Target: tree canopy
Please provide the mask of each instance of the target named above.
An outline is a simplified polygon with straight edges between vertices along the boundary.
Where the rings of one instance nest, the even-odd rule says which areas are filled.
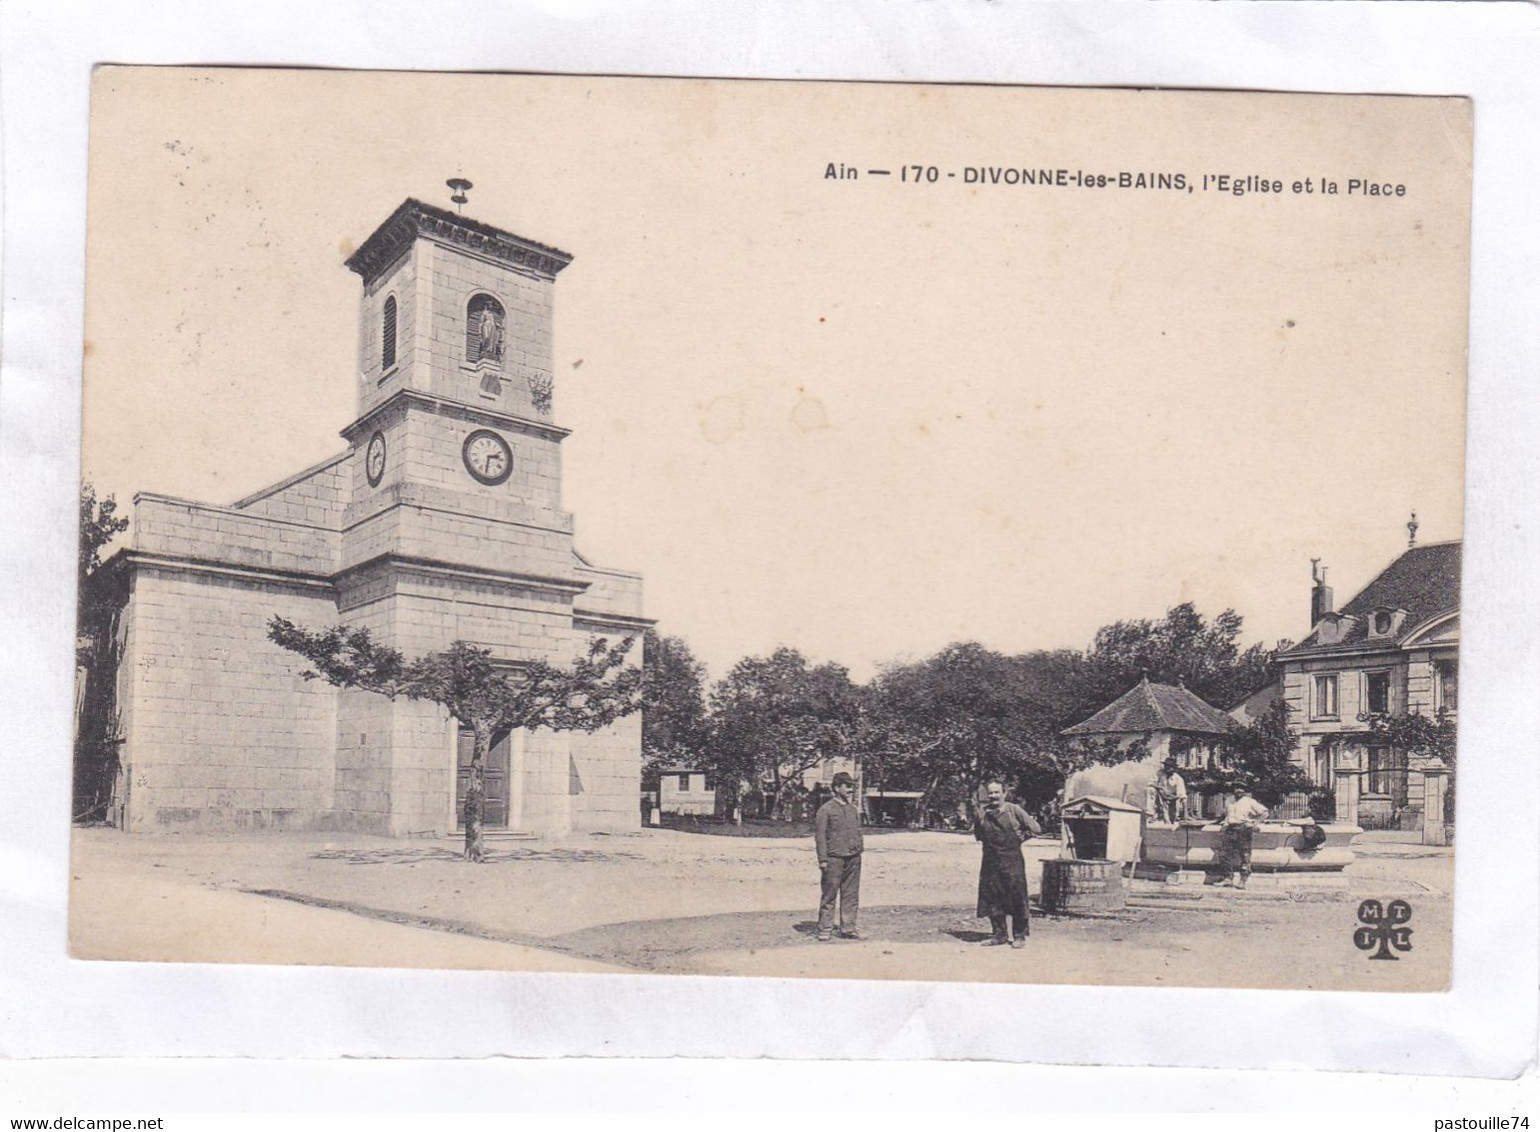
[[[707,754],[708,730],[705,701],[706,670],[681,637],[664,636],[649,628],[644,636],[642,710],[643,788],[656,789],[661,771],[673,768],[693,768],[701,765]]]
[[[1224,610],[1209,622],[1189,603],[1183,603],[1169,609],[1162,620],[1118,620],[1098,630],[1086,658],[1095,700],[1105,706],[1146,676],[1155,683],[1181,684],[1221,710],[1227,709],[1270,681],[1272,652],[1259,643],[1242,650],[1238,642],[1244,619],[1232,609]]]
[[[767,657],[745,657],[710,691],[709,759],[719,781],[767,787],[777,813],[789,788],[826,758],[860,755],[854,741],[862,716],[861,695],[844,667],[834,664],[811,665],[799,651],[782,646]]]
[[[1271,654],[1261,646],[1239,647],[1242,619],[1230,609],[1209,621],[1187,602],[1157,619],[1117,621],[1099,631],[1088,651],[1043,650],[1008,656],[976,642],[956,642],[923,659],[887,665],[865,686],[856,685],[839,665],[813,665],[795,649],[781,648],[766,657],[745,657],[710,691],[704,717],[704,753],[695,763],[686,760],[696,716],[690,693],[700,669],[678,638],[662,638],[656,680],[659,726],[648,751],[668,751],[670,760],[713,771],[718,780],[762,787],[778,801],[801,775],[835,753],[858,760],[872,786],[920,791],[922,812],[967,802],[980,783],[994,776],[1008,782],[1028,808],[1047,813],[1070,774],[1092,763],[1118,762],[1130,756],[1114,743],[1064,740],[1060,733],[1122,695],[1144,676],[1159,682],[1182,683],[1216,706],[1225,707],[1268,683]],[[1247,758],[1273,758],[1277,751],[1257,738],[1246,746]],[[1259,781],[1273,782],[1279,774],[1258,765]]]

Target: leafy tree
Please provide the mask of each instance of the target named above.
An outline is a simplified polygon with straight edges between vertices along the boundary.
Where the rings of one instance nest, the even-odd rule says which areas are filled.
[[[111,495],[99,501],[92,483],[82,483],[79,494],[79,518],[76,662],[82,684],[74,740],[74,811],[77,817],[100,815],[107,802],[117,765],[119,714],[116,709],[114,684],[122,647],[113,632],[113,615],[124,599],[120,586],[99,575],[102,552],[116,536],[128,528],[130,520],[116,515],[117,503]]]
[[[1258,643],[1242,651],[1237,643],[1244,619],[1232,609],[1226,609],[1208,623],[1190,602],[1170,608],[1163,620],[1117,621],[1098,630],[1086,659],[1091,674],[1089,683],[1099,707],[1111,702],[1146,676],[1156,683],[1181,684],[1210,703],[1225,709],[1267,684],[1272,677],[1272,652]]]
[[[650,790],[657,788],[661,771],[672,767],[695,768],[706,756],[708,732],[704,693],[706,671],[682,638],[662,635],[649,628],[644,638],[642,706],[643,787]]]
[[[82,638],[94,635],[102,628],[99,622],[103,611],[113,606],[111,595],[91,583],[101,564],[101,553],[113,539],[128,528],[130,520],[116,515],[117,505],[113,495],[98,501],[94,486],[86,481],[81,486],[79,494],[79,523],[77,597],[77,631]],[[100,658],[90,645],[82,645],[79,663],[88,668]]]
[[[802,774],[830,757],[859,754],[852,743],[861,723],[858,694],[845,668],[836,664],[811,665],[799,651],[781,646],[768,657],[745,657],[710,692],[711,723],[709,747],[711,768],[721,785],[766,786],[773,797],[773,813],[780,814],[790,788],[800,781]]]
[[[1439,759],[1452,770],[1455,766],[1457,751],[1457,729],[1455,721],[1446,710],[1440,709],[1432,718],[1417,712],[1390,714],[1378,713],[1365,715],[1361,719],[1367,724],[1371,744],[1389,746],[1406,754]]]
[[[375,642],[368,631],[340,625],[318,631],[308,631],[276,615],[269,621],[268,636],[274,643],[303,657],[312,666],[301,674],[306,679],[322,679],[332,685],[439,704],[475,736],[464,806],[466,859],[476,863],[485,860],[483,829],[486,758],[494,733],[513,728],[594,731],[641,708],[642,670],[625,662],[634,639],[626,638],[611,647],[605,639],[593,639],[587,652],[563,668],[538,659],[505,666],[496,661],[490,651],[457,640],[446,649],[407,662],[399,651]]]
[[[1058,731],[1088,712],[1084,659],[1069,651],[1039,651],[1009,658],[972,641],[952,644],[924,661],[888,667],[878,675],[873,692],[884,740],[883,765],[890,782],[921,791],[920,816],[923,822],[934,800],[949,804],[968,798],[989,778],[999,777],[1015,787],[1025,806],[1043,812],[1062,787],[1065,775],[1080,767],[1091,755],[1058,739]]]

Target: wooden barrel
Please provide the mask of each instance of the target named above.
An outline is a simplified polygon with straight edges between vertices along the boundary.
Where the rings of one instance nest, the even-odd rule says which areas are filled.
[[[1040,896],[1043,910],[1049,913],[1111,912],[1124,909],[1126,900],[1126,891],[1120,862],[1101,859],[1050,859],[1043,862]]]

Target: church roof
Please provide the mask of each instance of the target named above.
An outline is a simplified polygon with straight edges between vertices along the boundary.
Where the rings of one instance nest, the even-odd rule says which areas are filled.
[[[1357,617],[1358,621],[1342,639],[1329,646],[1316,645],[1314,632],[1292,651],[1320,648],[1340,648],[1361,645],[1367,640],[1369,615],[1378,609],[1405,610],[1407,615],[1394,636],[1376,638],[1374,644],[1395,644],[1436,615],[1458,610],[1460,599],[1462,542],[1452,541],[1410,548],[1393,561],[1337,613]]]
[[[1064,730],[1061,734],[1067,736],[1137,733],[1165,730],[1223,736],[1233,729],[1233,720],[1183,687],[1149,682],[1146,678],[1124,695],[1086,720]]]
[[[420,235],[514,267],[521,268],[552,278],[573,260],[571,254],[477,220],[408,197],[363,243],[346,262],[346,266],[370,283]]]

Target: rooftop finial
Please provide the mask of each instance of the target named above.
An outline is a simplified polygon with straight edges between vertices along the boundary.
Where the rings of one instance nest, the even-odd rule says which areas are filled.
[[[1415,510],[1412,510],[1410,518],[1406,525],[1409,537],[1408,544],[1409,549],[1415,547],[1417,530],[1419,526],[1417,519]]]
[[[451,201],[457,205],[457,213],[461,212],[461,208],[468,200],[467,192],[473,187],[472,182],[463,178],[457,177],[447,180],[446,185],[453,190]]]

